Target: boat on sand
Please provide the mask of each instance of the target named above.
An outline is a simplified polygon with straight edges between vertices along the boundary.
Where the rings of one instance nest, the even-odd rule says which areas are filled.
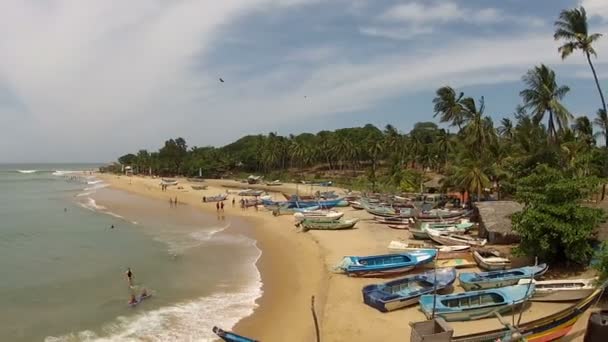
[[[421,250],[412,252],[397,254],[362,256],[346,256],[341,261],[334,269],[336,271],[345,273],[350,276],[383,276],[402,273],[406,272],[430,262],[436,257],[436,251],[432,250]]]
[[[434,314],[448,321],[466,321],[479,319],[494,316],[495,314],[511,310],[515,306],[522,304],[531,297],[534,292],[534,284],[527,285],[517,285],[486,290],[468,292],[446,295],[422,295],[419,301],[421,309],[429,320]]]
[[[364,303],[382,312],[386,312],[395,310],[412,305],[416,304],[421,295],[432,293],[434,290],[441,291],[451,287],[455,280],[456,276],[456,270],[452,268],[446,268],[435,271],[429,271],[422,273],[408,276],[385,283],[369,285],[363,287],[362,291]]]
[[[555,280],[539,281],[528,279],[523,279],[519,281],[519,284],[527,284],[531,281],[537,287],[533,297],[531,299],[532,301],[551,302],[577,301],[589,296],[594,292],[596,288],[597,278],[590,278],[588,279],[573,279]]]
[[[543,275],[548,269],[548,265],[544,264],[540,264],[540,265],[517,268],[507,270],[471,273],[460,273],[459,276],[460,285],[467,291],[501,287],[515,285],[522,279],[530,279]]]
[[[497,251],[486,249],[475,249],[473,252],[473,256],[476,262],[481,269],[489,271],[498,270],[504,270],[510,268],[512,262],[507,258],[502,257],[500,253]]]

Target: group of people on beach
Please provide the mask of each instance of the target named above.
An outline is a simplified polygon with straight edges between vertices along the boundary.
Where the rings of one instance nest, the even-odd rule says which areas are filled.
[[[168,185],[164,184],[161,184],[161,191],[167,191]]]

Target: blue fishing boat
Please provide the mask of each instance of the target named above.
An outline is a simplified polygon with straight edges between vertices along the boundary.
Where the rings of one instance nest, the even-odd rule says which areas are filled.
[[[452,285],[456,278],[456,272],[455,268],[441,268],[436,271],[430,271],[405,277],[381,284],[376,284],[365,286],[362,290],[364,303],[382,312],[386,312],[395,310],[412,305],[417,303],[420,296],[425,294],[429,294],[433,292],[435,288],[439,291],[444,290]]]
[[[548,269],[548,265],[544,264],[539,265],[517,268],[507,270],[503,270],[475,273],[463,273],[459,274],[460,285],[467,291],[503,287],[517,284],[520,279],[530,279],[543,275]]]
[[[231,332],[225,331],[218,327],[214,326],[213,328],[213,332],[219,337],[223,340],[227,342],[258,342],[260,341],[256,340],[239,335]]]
[[[341,198],[336,199],[326,200],[294,201],[288,201],[288,207],[293,208],[293,207],[300,208],[314,207],[317,206],[323,209],[328,209],[344,204],[344,202],[348,205],[348,203]]]
[[[366,277],[382,276],[407,272],[418,266],[420,266],[433,261],[436,256],[436,250],[420,250],[399,254],[392,254],[368,256],[358,257],[360,256],[346,256],[335,268],[335,270],[345,273],[350,276],[368,276]]]
[[[435,315],[441,317],[447,321],[466,321],[479,319],[493,316],[497,313],[504,312],[511,309],[515,306],[522,304],[533,295],[535,288],[533,284],[525,284],[478,291],[465,292],[456,294],[444,295],[424,295],[420,297],[420,307],[424,314],[430,319],[433,314],[433,306],[435,306]]]

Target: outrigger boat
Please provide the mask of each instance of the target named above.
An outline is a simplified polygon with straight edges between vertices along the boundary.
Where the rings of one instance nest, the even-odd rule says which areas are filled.
[[[436,257],[436,251],[432,250],[420,250],[407,253],[382,255],[364,256],[345,256],[342,260],[335,268],[336,271],[343,272],[350,276],[382,276],[403,273],[430,262]]]
[[[451,287],[456,278],[456,270],[451,267],[435,271],[429,271],[422,273],[408,276],[385,283],[381,284],[374,284],[363,287],[362,291],[364,303],[383,312],[391,311],[416,304],[421,295],[432,293],[434,290],[441,291]]]
[[[356,217],[355,219],[345,220],[325,220],[305,219],[302,221],[297,223],[296,226],[301,226],[303,231],[314,230],[337,230],[350,229],[354,228],[358,220]]]
[[[500,271],[495,271],[475,273],[463,273],[459,274],[460,285],[467,291],[503,287],[517,284],[522,279],[529,279],[541,276],[548,270],[548,265],[544,264],[524,267]]]
[[[424,295],[420,297],[420,307],[427,317],[431,318],[434,314],[445,319],[447,321],[468,321],[493,316],[498,313],[504,312],[510,310],[515,306],[522,304],[531,297],[534,292],[534,284],[518,285],[486,290],[468,292],[446,295]]]
[[[539,281],[528,279],[523,279],[519,281],[519,284],[528,284],[531,280],[536,287],[536,291],[531,300],[533,301],[550,302],[559,302],[580,300],[590,295],[594,292],[596,288],[597,278],[591,278],[589,279],[575,279],[555,280]]]
[[[507,258],[501,257],[500,253],[496,251],[485,249],[475,249],[473,252],[473,256],[476,262],[481,269],[489,271],[500,270],[504,270],[510,268],[512,262]]]

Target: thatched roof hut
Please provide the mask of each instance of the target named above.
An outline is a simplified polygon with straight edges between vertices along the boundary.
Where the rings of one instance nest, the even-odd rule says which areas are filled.
[[[517,202],[511,201],[489,201],[485,202],[479,202],[475,203],[479,213],[479,218],[480,222],[479,227],[479,235],[489,240],[487,241],[492,244],[507,244],[519,242],[519,237],[517,233],[512,230],[511,219],[511,215],[516,212],[522,210],[523,206]]]

